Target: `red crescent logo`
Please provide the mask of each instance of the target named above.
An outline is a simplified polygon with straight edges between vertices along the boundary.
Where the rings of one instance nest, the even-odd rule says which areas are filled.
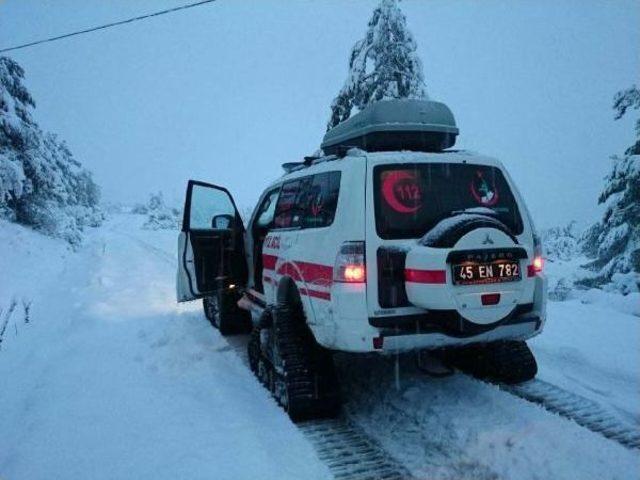
[[[422,205],[417,205],[413,207],[407,207],[400,202],[396,196],[396,188],[401,181],[406,180],[411,180],[415,181],[415,174],[405,171],[390,171],[385,177],[382,184],[382,189],[383,197],[392,209],[399,213],[407,214],[417,212]]]

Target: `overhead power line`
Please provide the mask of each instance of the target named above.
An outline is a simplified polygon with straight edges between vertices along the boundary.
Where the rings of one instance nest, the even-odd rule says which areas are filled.
[[[0,53],[2,53],[30,47],[44,43],[51,42],[75,36],[93,32],[134,22],[175,12],[178,11],[187,9],[214,2],[217,0],[204,0],[197,2],[179,6],[164,10],[127,19],[98,26],[53,37],[39,40],[24,44],[6,48],[0,49]]]

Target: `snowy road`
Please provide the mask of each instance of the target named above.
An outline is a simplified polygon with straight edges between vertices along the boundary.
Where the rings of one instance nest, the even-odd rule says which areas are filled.
[[[34,301],[33,319],[28,328],[20,324],[17,337],[12,333],[0,355],[0,479],[239,479],[329,478],[329,473],[307,441],[270,398],[225,341],[204,321],[199,306],[176,307],[174,289],[174,264],[159,251],[126,236],[136,219],[117,219],[90,235],[83,250],[67,257],[63,271],[55,278],[41,279],[35,270],[28,275],[31,282],[48,281],[47,293]],[[171,244],[176,234],[151,233]],[[12,284],[3,275],[1,285],[3,291]]]
[[[176,306],[174,291],[176,233],[140,231],[141,217],[117,216],[100,229],[90,232],[82,250],[69,254],[56,243],[14,226],[0,225],[0,238],[16,256],[0,258],[0,309],[13,298],[33,300],[30,324],[25,325],[18,305],[0,354],[0,476],[3,480],[59,478],[247,479],[328,478],[332,476],[303,432],[291,424],[249,372],[237,354],[238,340],[229,345],[203,318],[199,304]],[[400,390],[394,388],[392,358],[339,356],[348,416],[417,478],[594,479],[640,478],[640,454],[494,387],[461,375],[433,380],[416,371],[408,358],[403,360]],[[639,319],[600,307],[594,308],[566,303],[551,304],[549,330],[534,342],[543,378],[602,403],[626,421],[638,426],[640,405],[638,367],[627,365],[638,357]],[[584,354],[596,344],[600,347],[586,362]],[[608,317],[592,319],[594,312]]]

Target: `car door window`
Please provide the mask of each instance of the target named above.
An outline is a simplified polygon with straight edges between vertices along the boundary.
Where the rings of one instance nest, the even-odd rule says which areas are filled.
[[[314,175],[308,191],[304,213],[303,228],[316,228],[329,226],[333,223],[339,195],[340,177],[340,172],[327,172],[320,174]]]
[[[197,230],[210,230],[216,228],[228,228],[235,217],[235,208],[228,194],[222,190],[212,188],[194,183],[192,192],[189,215],[190,229]]]
[[[299,187],[292,214],[292,218],[291,227],[304,227],[304,218],[310,206],[312,195],[311,187],[313,178],[312,176],[301,178],[300,181]]]
[[[280,190],[276,189],[269,193],[261,205],[257,215],[256,222],[256,226],[263,228],[267,228],[271,226],[273,222],[275,214],[276,206],[277,201]]]
[[[327,172],[289,181],[284,184],[276,206],[274,228],[317,228],[332,225],[338,201],[341,172]]]
[[[296,197],[298,193],[300,182],[299,180],[295,180],[284,183],[280,196],[277,203],[275,214],[274,224],[275,228],[286,228],[291,227],[293,209]]]
[[[276,207],[274,225],[275,228],[291,228],[300,227],[302,223],[302,218],[308,204],[308,189],[311,183],[311,176],[293,180],[284,183]]]

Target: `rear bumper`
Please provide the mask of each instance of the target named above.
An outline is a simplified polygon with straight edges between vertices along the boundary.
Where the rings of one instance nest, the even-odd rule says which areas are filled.
[[[381,350],[376,350],[383,353],[401,352],[422,349],[436,349],[445,347],[466,345],[476,343],[490,342],[500,340],[525,340],[534,336],[541,331],[543,322],[538,316],[524,316],[510,323],[506,323],[488,331],[476,335],[457,337],[442,333],[410,334],[392,334],[388,332],[380,335],[383,339]]]
[[[457,310],[432,310],[424,313],[404,316],[378,317],[369,317],[369,325],[381,329],[381,334],[385,336],[408,335],[434,333],[438,333],[457,338],[466,338],[490,331],[500,326],[531,322],[534,317],[530,315],[534,308],[534,303],[519,304],[510,314],[498,321],[490,324],[478,324],[469,321],[459,314]],[[540,319],[536,317],[536,322],[541,323]]]
[[[534,310],[518,315],[512,315],[498,322],[488,325],[471,324],[463,319],[461,324],[456,327],[452,324],[453,315],[446,315],[434,319],[433,312],[417,315],[370,318],[368,322],[359,321],[334,323],[328,328],[319,329],[315,326],[311,326],[319,343],[328,349],[355,353],[374,352],[383,354],[416,350],[429,350],[502,340],[526,340],[540,333],[544,325],[543,311]],[[436,324],[436,320],[442,321]]]
[[[524,340],[538,333],[542,329],[543,319],[534,312],[534,303],[518,305],[511,314],[497,322],[487,325],[475,324],[465,319],[454,310],[431,311],[420,315],[414,315],[403,317],[370,318],[368,323],[378,328],[382,339],[382,352],[432,348],[431,349],[449,346],[508,339],[513,340]]]
[[[487,324],[471,322],[462,317],[457,310],[452,309],[453,304],[449,303],[448,310],[420,310],[413,308],[403,315],[398,312],[394,315],[370,316],[364,296],[361,291],[334,290],[332,297],[334,311],[324,317],[326,321],[310,325],[316,339],[322,346],[332,350],[357,353],[372,352],[385,353],[425,349],[434,349],[501,340],[525,340],[538,334],[543,330],[546,317],[546,279],[542,276],[537,276],[530,296],[525,296],[526,300],[505,317]]]

